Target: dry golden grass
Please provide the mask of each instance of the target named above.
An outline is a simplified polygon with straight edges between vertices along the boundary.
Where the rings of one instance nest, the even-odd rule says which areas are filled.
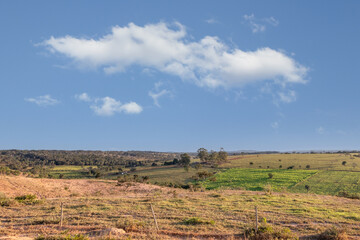
[[[195,192],[179,189],[165,188],[146,184],[132,183],[126,183],[122,186],[116,186],[115,181],[93,180],[69,180],[35,179],[20,177],[1,177],[0,182],[0,191],[11,197],[27,194],[34,194],[43,199],[39,204],[25,205],[17,202],[7,207],[0,207],[0,239],[31,239],[41,234],[75,234],[80,233],[88,235],[92,238],[106,237],[109,231],[116,232],[116,228],[126,228],[127,232],[115,238],[122,239],[237,239],[242,237],[245,229],[254,225],[254,205],[258,206],[260,220],[266,218],[269,225],[287,227],[301,237],[309,236],[320,233],[332,226],[342,226],[347,228],[349,235],[355,239],[360,237],[360,209],[360,201],[330,196],[324,196],[309,194],[279,193],[266,194],[262,192],[256,192],[233,190]],[[160,230],[156,232],[149,203],[153,204]],[[59,226],[60,203],[64,202],[64,227]],[[198,218],[197,224],[188,224],[190,218]]]

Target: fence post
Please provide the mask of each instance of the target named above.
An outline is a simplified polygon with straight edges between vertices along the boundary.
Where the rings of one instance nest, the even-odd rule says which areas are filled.
[[[159,229],[156,218],[153,208],[152,204],[150,203],[152,213],[154,220],[154,222],[156,226],[157,231],[159,231]]]
[[[258,210],[256,205],[255,208],[255,213],[256,221],[255,219],[256,227],[256,233],[258,230]]]
[[[64,226],[63,225],[63,202],[61,202],[61,209],[60,222],[60,227]]]

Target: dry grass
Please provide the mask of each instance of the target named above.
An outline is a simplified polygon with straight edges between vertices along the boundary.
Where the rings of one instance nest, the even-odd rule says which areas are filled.
[[[31,205],[17,204],[5,207],[0,207],[0,239],[21,238],[33,238],[39,235],[83,234],[88,235],[92,238],[105,238],[108,231],[116,232],[119,227],[125,228],[129,231],[116,238],[123,239],[190,239],[239,239],[247,228],[253,227],[254,219],[254,205],[258,206],[260,219],[266,218],[268,225],[286,227],[301,237],[319,234],[332,226],[342,225],[347,229],[350,236],[359,238],[360,227],[358,223],[360,218],[359,200],[309,194],[275,193],[268,195],[262,192],[256,192],[233,190],[198,192],[192,192],[185,190],[166,188],[151,185],[135,183],[118,186],[113,181],[77,180],[31,179],[20,177],[7,177],[0,179],[0,191],[11,197],[27,194],[35,194],[43,199],[41,204]],[[149,202],[153,204],[160,230],[156,234]],[[64,202],[64,212],[65,220],[62,229],[59,225],[60,202]],[[201,219],[212,224],[188,224],[188,219]],[[76,191],[76,196],[72,195]]]

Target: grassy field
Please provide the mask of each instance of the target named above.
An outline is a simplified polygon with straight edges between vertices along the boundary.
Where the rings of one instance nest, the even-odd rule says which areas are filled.
[[[62,165],[60,166],[56,166],[50,170],[50,174],[56,178],[59,178],[60,174],[62,174],[64,179],[74,179],[85,178],[89,178],[88,170],[85,168],[88,168],[91,166],[81,167],[83,166],[66,165]],[[95,168],[96,168],[96,166],[92,166]]]
[[[193,168],[189,168],[187,172],[183,167],[173,166],[165,166],[161,167],[147,167],[137,168],[138,170],[133,174],[136,174],[140,176],[149,176],[150,182],[151,183],[169,183],[180,184],[180,185],[188,183],[192,181],[192,177],[195,176],[198,170],[197,170]],[[208,171],[215,170],[209,167],[204,167],[200,170],[203,171]]]
[[[293,191],[300,192],[306,192],[304,185],[310,186],[309,192],[320,194],[325,194],[336,195],[343,191],[354,194],[360,194],[360,172],[338,171],[320,171],[319,173],[314,175],[306,180],[298,184],[292,188]]]
[[[233,189],[240,188],[248,190],[256,191],[260,191],[269,186],[276,191],[286,190],[290,189],[299,183],[310,177],[318,172],[317,170],[283,170],[261,169],[250,169],[232,168],[220,173],[216,174],[216,181],[206,181],[205,185],[207,189],[228,188]],[[269,177],[269,174],[272,174],[272,178]]]
[[[328,194],[335,195],[342,191],[353,193],[359,193],[360,169],[360,158],[353,156],[356,154],[343,154],[336,153],[332,154],[270,154],[229,156],[228,162],[221,165],[216,169],[204,166],[199,170],[190,167],[187,172],[181,167],[172,165],[168,166],[148,166],[136,167],[136,172],[128,172],[131,170],[126,168],[122,169],[131,175],[148,176],[150,183],[166,185],[171,183],[177,185],[183,185],[194,181],[193,178],[198,171],[220,172],[216,176],[217,181],[207,183],[207,187],[212,189],[221,187],[234,188],[241,188],[251,190],[263,190],[265,185],[270,185],[274,191],[286,190],[296,192],[307,192],[305,185],[311,186],[309,192],[320,194]],[[65,179],[78,178],[95,178],[88,174],[88,165],[83,168],[80,166],[56,166],[49,172],[57,179],[61,173]],[[100,178],[111,179],[117,179],[120,175],[120,171],[114,170],[106,173]],[[268,173],[272,173],[274,177],[269,179]],[[288,167],[293,167],[293,170],[287,170]],[[346,164],[342,164],[345,160]],[[310,176],[317,172],[314,176]]]
[[[274,154],[246,155],[242,155],[230,156],[228,162],[220,166],[226,168],[249,168],[278,169],[280,168],[285,169],[291,166],[294,166],[294,169],[305,169],[307,165],[310,165],[310,169],[325,170],[339,170],[356,171],[360,171],[360,157],[355,157],[356,154],[344,154],[335,153],[331,154]],[[345,165],[342,164],[343,161],[347,161]]]
[[[121,186],[116,186],[116,182],[104,182],[104,180],[69,180],[47,179],[25,179],[14,177],[9,177],[1,180],[0,191],[22,194],[22,190],[2,188],[9,183],[23,186],[28,192],[36,194],[40,182],[47,188],[58,188],[59,197],[54,198],[51,191],[44,191],[43,199],[35,204],[29,205],[18,203],[0,207],[0,238],[9,239],[32,239],[39,234],[71,234],[80,233],[91,236],[95,233],[102,233],[105,229],[118,227],[126,229],[126,233],[118,239],[233,239],[237,236],[242,236],[246,228],[254,226],[254,206],[258,206],[260,220],[265,218],[270,226],[279,226],[289,228],[299,236],[307,236],[319,233],[332,226],[338,226],[340,222],[355,239],[360,237],[360,212],[358,206],[359,200],[309,194],[279,193],[267,194],[260,192],[233,190],[215,190],[203,192],[191,192],[187,190],[166,188],[143,184],[125,184]],[[156,214],[160,230],[156,233],[150,207],[151,202]],[[59,227],[60,202],[64,202],[64,227]],[[189,224],[187,220],[196,218],[202,220],[200,224]],[[87,181],[91,181],[89,188],[79,187],[85,186]],[[76,196],[71,197],[76,191]],[[63,193],[66,197],[60,197]]]
[[[276,191],[281,191],[300,192],[304,193],[308,192],[312,193],[328,195],[337,195],[342,192],[353,194],[357,194],[360,193],[360,172],[340,171],[308,170],[283,170],[261,169],[250,169],[232,168],[216,174],[216,181],[206,181],[204,184],[207,189],[217,189],[221,188],[234,189],[243,189],[256,191],[260,191],[265,189],[269,189]],[[269,173],[273,174],[273,178],[269,178]],[[304,187],[309,185],[309,191]]]

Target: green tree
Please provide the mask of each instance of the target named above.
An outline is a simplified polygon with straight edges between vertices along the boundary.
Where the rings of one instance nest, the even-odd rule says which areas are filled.
[[[209,154],[207,149],[203,148],[199,148],[197,151],[198,155],[196,156],[199,158],[201,162],[206,162],[208,160]]]
[[[209,161],[212,163],[216,163],[218,159],[218,153],[215,151],[211,150],[210,154],[209,155]]]
[[[218,156],[217,157],[218,163],[223,163],[227,161],[228,154],[227,153],[222,147],[218,153]]]
[[[180,157],[179,164],[183,166],[187,166],[187,168],[190,164],[191,158],[189,154],[185,153],[181,154]]]

